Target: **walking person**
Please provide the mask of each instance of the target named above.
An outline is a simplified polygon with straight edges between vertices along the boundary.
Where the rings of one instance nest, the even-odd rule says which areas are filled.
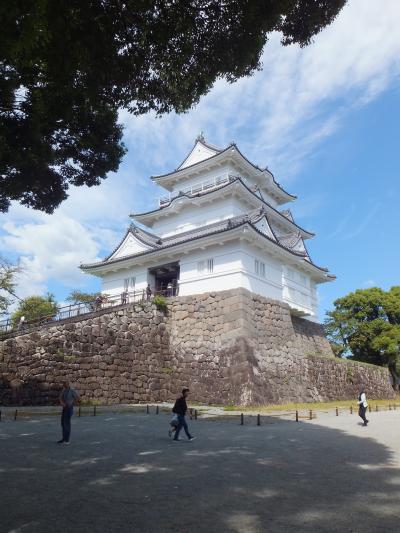
[[[190,433],[188,427],[185,416],[188,409],[186,399],[189,393],[189,388],[185,387],[182,390],[182,394],[177,399],[174,406],[172,411],[177,415],[178,419],[178,423],[173,440],[174,442],[179,441],[179,434],[182,428],[183,428],[189,441],[196,439]]]
[[[25,316],[21,316],[18,323],[17,330],[19,331],[23,329],[24,327],[25,320]]]
[[[149,283],[146,288],[146,299],[149,300],[150,300],[152,295],[152,291]]]
[[[127,304],[128,296],[128,291],[126,290],[125,289],[121,295],[121,304],[123,305]]]
[[[167,285],[167,296],[170,297],[173,295],[173,286],[171,280]]]
[[[62,428],[62,439],[57,442],[59,444],[70,444],[71,422],[71,418],[73,414],[73,407],[75,402],[80,403],[80,398],[78,394],[70,385],[68,381],[63,381],[63,388],[60,394],[59,399],[62,406],[61,424]]]
[[[366,427],[369,421],[370,420],[367,420],[365,415],[368,404],[366,398],[365,389],[363,385],[360,390],[360,393],[358,399],[359,411],[359,415],[362,419],[364,423],[362,424]]]

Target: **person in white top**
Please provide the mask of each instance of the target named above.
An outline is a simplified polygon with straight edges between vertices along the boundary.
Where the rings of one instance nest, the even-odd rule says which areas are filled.
[[[366,398],[365,389],[363,385],[360,390],[360,393],[358,399],[359,411],[359,415],[362,419],[364,423],[362,424],[366,427],[369,421],[370,420],[367,420],[365,415],[368,404]]]

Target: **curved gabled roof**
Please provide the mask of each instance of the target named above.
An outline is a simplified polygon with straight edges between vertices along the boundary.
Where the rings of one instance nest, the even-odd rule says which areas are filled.
[[[199,161],[188,166],[182,168],[182,166],[187,159],[190,155],[190,152],[188,155],[177,169],[163,174],[151,176],[150,177],[153,181],[157,181],[171,176],[175,174],[183,173],[183,172],[204,162],[205,161],[210,161],[231,149],[233,144],[221,150],[217,153],[204,160]]]
[[[210,190],[197,192],[193,194],[183,193],[173,198],[167,203],[157,209],[142,213],[136,214],[131,214],[130,217],[135,218],[144,217],[151,214],[163,211],[171,206],[175,202],[185,197],[191,199],[205,196],[216,192],[231,186],[235,183],[239,183],[260,202],[261,202],[275,213],[281,219],[283,223],[291,222],[298,230],[302,232],[305,237],[310,238],[315,236],[314,233],[306,230],[295,223],[292,216],[287,216],[281,211],[275,208],[265,200],[257,195],[243,180],[240,176],[233,177],[230,177],[229,182],[226,182]]]
[[[251,162],[239,149],[235,143],[232,143],[224,149],[217,148],[212,145],[207,143],[203,138],[198,138],[195,143],[200,142],[204,146],[216,152],[214,155],[196,162],[190,165],[183,167],[182,166],[192,153],[194,148],[194,146],[190,152],[181,164],[176,170],[163,174],[151,176],[151,179],[162,185],[163,181],[167,181],[167,178],[171,178],[174,174],[177,178],[181,174],[187,173],[188,170],[204,163],[212,161],[233,149],[242,159],[245,162],[255,170],[261,173],[266,173],[271,177],[272,183],[280,192],[285,201],[290,201],[296,199],[297,197],[287,192],[275,179],[274,175],[267,168],[263,169]]]
[[[161,241],[159,237],[134,225],[132,222],[127,229],[124,235],[112,252],[101,261],[105,262],[108,261],[117,251],[123,243],[128,235],[131,234],[137,239],[144,244],[150,246],[154,248],[160,247]]]
[[[267,235],[254,225],[261,220],[265,215],[263,209],[258,209],[245,215],[241,215],[199,228],[197,228],[162,239],[150,233],[151,237],[158,239],[159,245],[154,245],[148,250],[118,258],[112,259],[109,256],[102,261],[95,263],[87,264],[83,264],[79,267],[84,270],[90,270],[103,267],[110,264],[115,264],[125,260],[143,256],[197,240],[214,235],[231,231],[245,225],[249,226],[256,232],[275,245],[297,257],[302,259],[317,269],[322,272],[328,273],[328,269],[319,266],[313,263],[309,256],[305,257],[304,253],[293,250],[279,241],[275,234],[273,238]],[[334,279],[334,275],[327,276]],[[132,228],[128,228],[128,233],[131,229]]]
[[[230,146],[234,146],[243,159],[256,169],[262,172],[267,172],[271,177],[273,182],[281,191],[283,193],[289,197],[293,200],[297,199],[297,196],[289,193],[276,181],[274,176],[272,172],[267,168],[262,169],[256,165],[253,164],[239,149],[235,143],[234,143]]]
[[[206,148],[215,152],[219,153],[223,151],[224,150],[220,148],[205,141],[204,137],[200,134],[195,140],[195,141],[192,148],[188,154],[185,158],[180,164],[175,171],[175,172],[183,167],[183,166],[193,152],[197,144],[201,144],[202,145]]]

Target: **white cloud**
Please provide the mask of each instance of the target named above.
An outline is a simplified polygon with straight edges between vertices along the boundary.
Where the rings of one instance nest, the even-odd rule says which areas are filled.
[[[22,271],[18,279],[18,296],[24,297],[30,294],[41,294],[47,291],[47,284],[49,280],[55,280],[70,287],[81,286],[84,282],[84,275],[77,267],[83,258],[89,261],[98,259],[99,246],[96,241],[96,237],[79,222],[60,214],[56,214],[52,216],[40,214],[41,221],[28,222],[20,224],[13,222],[6,222],[3,226],[4,234],[0,239],[1,247],[20,255],[20,264]]]
[[[281,47],[279,35],[273,35],[264,52],[262,71],[233,85],[220,80],[194,110],[179,117],[175,113],[157,120],[152,114],[137,119],[125,113],[120,114],[125,125],[128,142],[140,148],[139,152],[147,154],[151,151],[155,164],[168,168],[176,163],[176,151],[182,155],[199,131],[203,130],[210,141],[224,145],[235,138],[250,158],[260,165],[267,165],[284,180],[288,174],[294,174],[305,157],[340,125],[341,118],[353,108],[367,103],[383,91],[400,74],[400,34],[396,25],[400,15],[400,3],[396,0],[386,0],[384,8],[375,0],[351,0],[334,23],[316,37],[314,44],[302,50],[296,46]]]
[[[72,189],[68,200],[51,217],[16,205],[0,220],[0,253],[20,255],[27,272],[21,280],[19,291],[22,295],[34,292],[45,292],[51,279],[74,287],[86,281],[77,267],[82,260],[88,262],[96,259],[99,254],[112,249],[126,230],[129,212],[145,210],[152,206],[157,189],[148,179],[148,175],[171,170],[180,163],[201,129],[210,141],[224,146],[234,139],[248,157],[261,166],[268,165],[282,184],[296,178],[305,157],[309,157],[340,125],[343,118],[369,102],[398,80],[400,71],[400,33],[397,26],[400,14],[400,1],[385,0],[384,4],[375,0],[350,0],[336,21],[316,37],[314,44],[304,49],[295,46],[281,47],[278,35],[273,35],[264,52],[262,71],[233,85],[220,80],[196,108],[181,116],[174,114],[158,119],[152,114],[136,118],[122,111],[120,117],[125,126],[125,139],[129,152],[119,172],[112,175],[98,187]],[[321,205],[325,199],[317,197],[298,203],[305,213]],[[353,235],[364,230],[369,218],[353,231]]]

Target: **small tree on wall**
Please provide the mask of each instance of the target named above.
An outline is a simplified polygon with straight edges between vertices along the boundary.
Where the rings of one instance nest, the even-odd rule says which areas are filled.
[[[57,313],[58,307],[53,295],[49,293],[45,296],[31,296],[24,299],[20,302],[17,310],[12,315],[12,320],[14,324],[18,323],[22,316],[24,316],[26,321],[38,319],[44,317],[51,317]]]
[[[71,304],[88,303],[93,303],[96,299],[96,298],[102,294],[100,292],[88,293],[87,293],[77,290],[73,290],[66,299],[66,301],[73,303]]]

